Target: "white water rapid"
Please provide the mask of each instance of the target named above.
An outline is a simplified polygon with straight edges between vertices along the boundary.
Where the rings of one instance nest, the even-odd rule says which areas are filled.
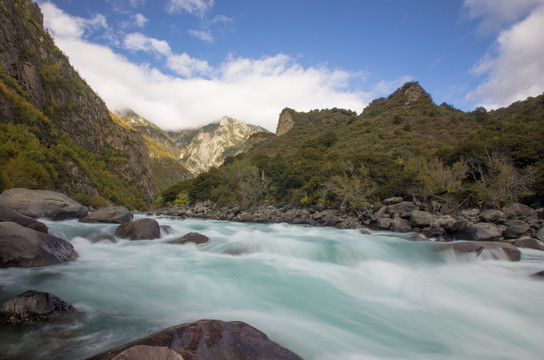
[[[385,232],[363,235],[356,231],[277,224],[268,225],[191,219],[183,220],[155,217],[160,224],[171,226],[171,232],[156,240],[127,241],[92,243],[84,237],[98,228],[113,235],[116,225],[83,224],[74,220],[59,222],[45,221],[52,234],[69,240],[80,255],[76,261],[50,267],[0,269],[0,303],[29,289],[54,293],[80,310],[81,314],[69,320],[33,327],[0,326],[0,359],[82,359],[174,325],[206,318],[244,321],[264,332],[273,340],[307,359],[415,359],[419,360],[466,359],[542,359],[544,355],[544,282],[529,275],[544,270],[544,252],[522,248],[522,261],[512,262],[468,255],[456,256],[450,252],[436,253],[434,242],[410,242],[405,235]],[[172,245],[165,242],[180,237],[189,232],[199,232],[211,238],[207,244]]]

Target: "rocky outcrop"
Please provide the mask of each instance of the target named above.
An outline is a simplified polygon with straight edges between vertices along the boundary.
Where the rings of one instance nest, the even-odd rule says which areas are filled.
[[[127,238],[131,240],[136,240],[153,239],[160,238],[161,234],[160,231],[160,227],[157,221],[153,219],[145,218],[143,219],[136,220],[125,224],[119,225],[115,231],[115,235],[122,238]]]
[[[45,224],[30,217],[24,215],[14,210],[4,206],[0,204],[0,222],[13,222],[25,227],[44,233],[48,233],[48,228]]]
[[[4,303],[0,312],[0,323],[15,324],[25,324],[54,321],[66,316],[76,313],[77,309],[54,294],[32,290],[29,290],[8,300]]]
[[[124,224],[128,223],[133,220],[133,214],[126,208],[122,206],[111,206],[94,211],[83,218],[79,221],[86,223],[111,223]]]
[[[198,245],[206,243],[210,240],[209,239],[208,237],[202,234],[191,232],[178,239],[168,241],[168,243],[173,244],[179,244],[194,243]]]
[[[79,218],[87,215],[88,209],[65,195],[57,192],[44,190],[33,190],[17,188],[6,190],[0,194],[0,205],[7,207],[29,217],[38,218],[42,217],[62,220],[70,218]]]
[[[279,116],[279,118],[276,131],[276,136],[281,136],[285,134],[291,130],[295,123],[292,114],[293,110],[286,108],[287,109],[283,109]]]
[[[131,343],[120,348],[97,355],[88,360],[104,360],[115,359],[127,351],[136,351],[135,346],[144,346],[156,348],[168,348],[181,356],[186,360],[208,360],[212,359],[233,360],[301,360],[299,356],[269,339],[267,335],[244,322],[234,321],[227,322],[219,320],[202,320],[176,326],[163,330],[148,337]],[[161,349],[144,349],[153,353],[165,351]],[[170,357],[173,354],[167,352]]]
[[[9,222],[0,222],[0,267],[32,267],[53,265],[76,259],[78,255],[70,243],[62,239],[24,227],[15,223]]]
[[[262,128],[249,125],[242,121],[237,120],[224,116],[218,124],[211,124],[204,127],[197,131],[193,136],[190,142],[183,150],[180,158],[187,169],[194,175],[206,171],[212,167],[221,165],[227,156],[233,156],[239,153],[245,149],[245,145],[251,135],[257,132],[267,132]]]

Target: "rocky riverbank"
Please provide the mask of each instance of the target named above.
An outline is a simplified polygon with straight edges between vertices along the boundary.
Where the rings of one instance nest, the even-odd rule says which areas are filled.
[[[411,201],[405,201],[401,198],[389,198],[381,204],[376,204],[365,209],[353,210],[330,209],[320,205],[305,207],[265,205],[250,210],[237,207],[218,207],[211,201],[199,202],[193,205],[175,206],[170,208],[155,210],[153,214],[162,215],[246,222],[304,224],[314,226],[329,226],[342,229],[355,228],[381,230],[387,230],[395,232],[414,232],[413,240],[424,240],[431,239],[439,241],[466,240],[479,241],[501,241],[510,243],[518,247],[525,247],[544,250],[544,209],[537,210],[519,203],[513,204],[500,210],[490,209],[466,209],[451,213],[445,213],[438,207],[432,212]]]

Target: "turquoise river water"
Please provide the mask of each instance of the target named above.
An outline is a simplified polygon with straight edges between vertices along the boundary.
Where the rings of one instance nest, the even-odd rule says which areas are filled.
[[[156,240],[128,241],[91,243],[84,237],[97,229],[113,234],[116,225],[79,223],[75,220],[60,222],[45,221],[53,234],[69,240],[81,256],[75,261],[57,266],[25,269],[16,268],[0,269],[0,303],[28,289],[51,292],[77,307],[81,314],[68,320],[36,327],[0,327],[0,359],[82,359],[174,325],[206,318],[244,321],[264,332],[273,340],[307,359],[418,359],[544,359],[544,281],[529,276],[544,269],[544,252],[523,249],[521,262],[493,260],[484,253],[479,259],[471,255],[457,256],[450,252],[437,253],[433,242],[410,242],[407,235],[383,232],[364,235],[355,230],[343,230],[279,224],[259,224],[189,219],[183,220],[155,217],[161,225],[171,226],[171,232]],[[211,238],[207,244],[172,245],[165,243],[189,232],[199,232]]]

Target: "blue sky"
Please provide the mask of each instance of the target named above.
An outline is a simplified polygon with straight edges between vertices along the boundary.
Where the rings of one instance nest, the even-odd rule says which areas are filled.
[[[407,81],[417,80],[429,92],[437,104],[445,102],[468,112],[481,105],[491,109],[543,93],[544,86],[544,0],[289,0],[92,0],[51,0],[39,2],[44,14],[46,27],[77,70],[114,111],[130,108],[163,128],[173,129],[197,127],[218,120],[225,115],[274,130],[281,110],[286,106],[301,111],[336,107],[347,108],[360,112],[372,99],[388,95]]]

